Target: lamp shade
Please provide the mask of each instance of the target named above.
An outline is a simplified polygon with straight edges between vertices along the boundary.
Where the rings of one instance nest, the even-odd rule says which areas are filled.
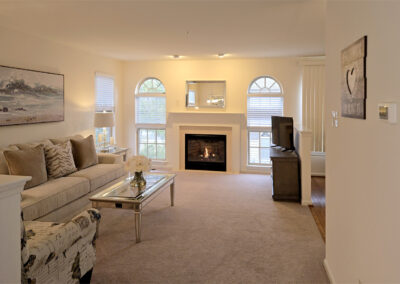
[[[96,112],[95,115],[94,122],[94,126],[97,128],[109,127],[113,127],[114,125],[114,113],[110,112]]]

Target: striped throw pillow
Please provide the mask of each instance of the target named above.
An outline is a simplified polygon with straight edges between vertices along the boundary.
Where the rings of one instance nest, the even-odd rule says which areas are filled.
[[[49,178],[56,178],[64,176],[77,171],[74,161],[71,144],[69,140],[63,143],[56,145],[46,145],[44,146],[46,162],[47,172]]]

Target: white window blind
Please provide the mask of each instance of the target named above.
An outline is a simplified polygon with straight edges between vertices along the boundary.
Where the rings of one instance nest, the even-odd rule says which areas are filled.
[[[111,77],[106,76],[96,75],[96,111],[99,112],[105,111],[109,111],[113,112],[114,110],[114,79]]]
[[[136,96],[136,124],[166,124],[166,98],[163,96]]]
[[[283,97],[270,97],[248,96],[247,105],[247,127],[271,127],[271,116],[283,116]]]

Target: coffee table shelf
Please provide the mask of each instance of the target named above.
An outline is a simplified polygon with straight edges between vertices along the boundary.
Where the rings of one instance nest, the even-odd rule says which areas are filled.
[[[103,190],[90,198],[93,208],[106,208],[129,209],[134,211],[135,215],[135,223],[136,241],[138,244],[141,240],[141,217],[143,207],[153,200],[156,196],[169,187],[170,189],[171,206],[174,206],[174,190],[175,174],[146,173],[144,176],[147,182],[146,187],[141,190],[130,186],[130,182],[133,177],[127,177]]]

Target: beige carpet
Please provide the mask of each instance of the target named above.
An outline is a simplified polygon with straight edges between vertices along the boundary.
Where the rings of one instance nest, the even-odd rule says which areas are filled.
[[[134,235],[134,217],[132,211],[116,209],[102,209],[102,219],[100,227],[100,235],[97,241],[97,260],[91,283],[289,283],[329,283],[323,267],[324,244],[308,208],[295,203],[274,202],[271,197],[271,177],[264,175],[231,175],[225,174],[180,172],[176,180],[176,190],[175,207],[170,207],[169,198],[169,189],[165,191],[145,207],[142,222],[142,242],[136,245]]]

